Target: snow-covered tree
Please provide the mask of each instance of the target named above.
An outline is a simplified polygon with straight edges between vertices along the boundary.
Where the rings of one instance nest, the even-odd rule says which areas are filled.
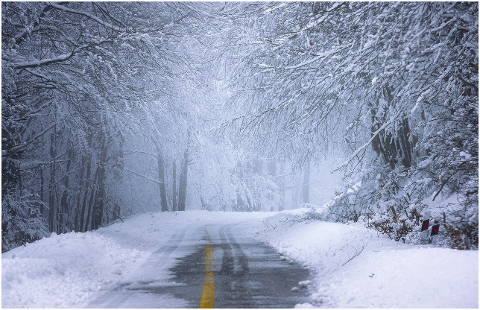
[[[271,2],[86,3],[2,2],[2,229],[4,250],[54,232],[85,231],[138,211],[199,209],[244,211],[288,209],[310,201],[314,191],[315,170],[326,158],[345,159],[338,169],[344,171],[348,185],[325,217],[338,221],[361,220],[399,240],[416,240],[418,222],[429,213],[443,224],[442,237],[453,246],[465,249],[478,244],[478,3],[449,2],[368,3],[364,2]]]
[[[119,187],[126,172],[123,167],[124,143],[129,134],[147,130],[142,120],[147,112],[160,113],[166,106],[158,106],[153,112],[145,109],[154,102],[159,103],[171,82],[170,69],[178,63],[172,61],[176,46],[169,37],[176,34],[175,26],[179,24],[183,16],[167,4],[149,3],[2,3],[2,122],[3,202],[3,247],[15,246],[33,238],[16,239],[15,222],[37,223],[30,218],[45,218],[50,232],[65,232],[73,229],[83,231],[96,228],[130,210],[123,207],[121,191]],[[42,225],[32,223],[40,230],[39,236],[46,233]],[[150,18],[153,10],[158,12],[154,19]]]
[[[366,3],[362,2],[334,3],[273,3],[251,4],[249,18],[238,18],[245,29],[236,35],[230,32],[236,43],[249,46],[239,52],[239,60],[232,75],[232,88],[235,92],[233,103],[239,107],[238,122],[241,133],[250,133],[257,146],[265,150],[274,150],[302,158],[317,155],[332,147],[340,154],[346,154],[348,159],[342,167],[364,181],[364,190],[370,193],[357,211],[364,215],[387,214],[389,222],[395,222],[399,213],[411,218],[410,212],[420,212],[426,198],[434,199],[441,190],[448,195],[448,190],[459,195],[464,216],[456,216],[457,220],[447,220],[450,211],[445,209],[445,227],[453,231],[458,227],[470,227],[466,243],[478,241],[476,235],[478,210],[477,171],[471,168],[478,164],[477,140],[478,94],[478,5],[474,3]],[[387,184],[396,184],[387,192],[373,188],[379,173]],[[358,218],[359,214],[342,213],[342,203],[335,205],[335,214],[347,219],[351,216]],[[378,211],[369,209],[373,202],[378,202]],[[430,181],[421,183],[428,176]],[[414,192],[408,192],[414,186]]]

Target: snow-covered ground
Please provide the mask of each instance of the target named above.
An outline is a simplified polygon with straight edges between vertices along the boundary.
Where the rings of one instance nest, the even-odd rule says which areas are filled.
[[[358,223],[350,225],[307,220],[305,214],[308,210],[305,209],[293,212],[283,212],[264,221],[266,228],[257,233],[259,238],[266,240],[284,254],[308,266],[315,274],[312,285],[312,303],[319,307],[338,308],[478,308],[478,251],[461,251],[425,245],[416,246],[403,244],[378,235],[375,231],[367,229]]]
[[[347,225],[305,220],[306,209],[276,213],[230,213],[199,211],[171,213],[152,213],[135,216],[125,221],[89,233],[72,233],[46,238],[2,254],[2,308],[31,307],[59,308],[82,307],[105,290],[135,278],[136,272],[154,251],[166,244],[175,232],[196,225],[203,225],[220,221],[224,223],[248,220],[251,225],[244,232],[262,241],[268,242],[285,255],[302,263],[312,270],[313,277],[309,287],[312,297],[311,304],[303,304],[298,307],[317,307],[430,308],[478,308],[478,251],[461,251],[425,246],[406,245],[389,240],[359,225]],[[173,260],[157,271],[167,280],[171,275],[168,270],[172,267]],[[167,301],[164,307],[181,307],[177,300]]]

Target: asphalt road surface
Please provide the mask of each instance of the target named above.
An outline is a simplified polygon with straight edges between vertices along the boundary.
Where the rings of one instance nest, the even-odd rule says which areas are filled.
[[[303,267],[279,254],[274,248],[247,237],[244,232],[248,224],[244,223],[228,224],[213,223],[205,225],[197,225],[173,235],[167,245],[157,250],[149,259],[139,272],[136,280],[122,285],[101,295],[90,303],[88,307],[99,308],[245,308],[293,308],[296,304],[307,302],[307,289],[299,286],[299,282],[309,280],[309,271]],[[169,269],[171,277],[167,282],[160,280],[155,272],[169,260],[177,260]]]

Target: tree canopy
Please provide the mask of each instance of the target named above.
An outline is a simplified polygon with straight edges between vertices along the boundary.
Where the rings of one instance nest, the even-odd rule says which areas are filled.
[[[360,220],[400,241],[418,242],[418,222],[429,214],[443,224],[444,242],[460,249],[478,246],[478,6],[475,2],[372,2],[228,2],[224,3],[152,2],[74,2],[70,3],[6,2],[2,4],[2,247],[3,251],[53,233],[91,230],[137,212],[197,209],[236,211],[280,210],[308,203],[311,180],[323,161],[341,161],[329,170],[343,171],[345,188],[322,215],[324,219],[339,221]],[[353,199],[349,187],[360,182]]]

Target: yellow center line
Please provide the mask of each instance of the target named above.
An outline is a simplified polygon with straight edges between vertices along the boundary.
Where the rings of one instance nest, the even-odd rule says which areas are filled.
[[[205,277],[204,281],[203,290],[200,303],[200,308],[213,308],[214,304],[214,275],[212,269],[212,257],[213,247],[210,243],[206,245],[205,268]]]

